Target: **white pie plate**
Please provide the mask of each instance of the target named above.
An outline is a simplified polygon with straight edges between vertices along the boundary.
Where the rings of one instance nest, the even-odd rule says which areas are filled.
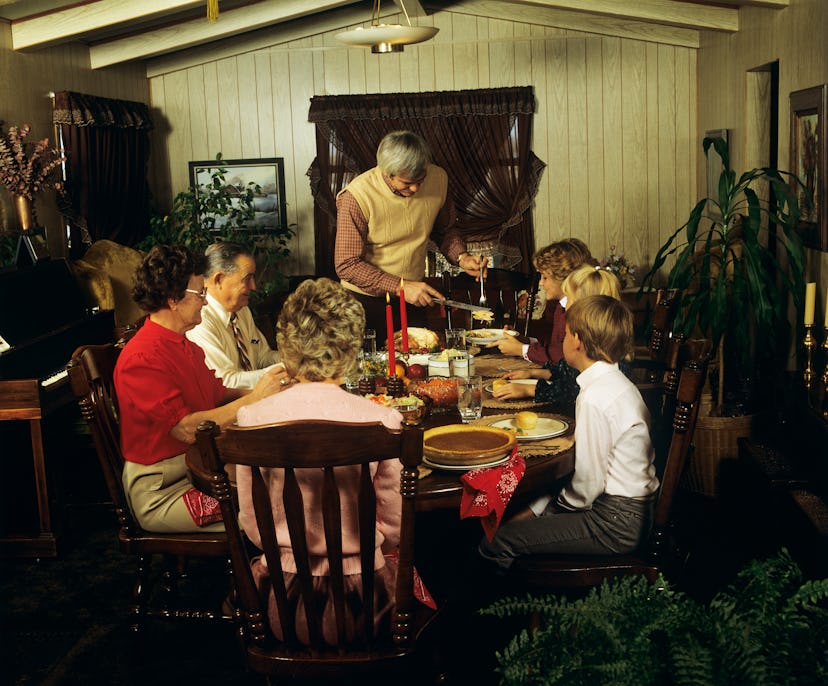
[[[489,426],[515,431],[519,441],[524,441],[541,440],[551,438],[565,434],[569,428],[569,424],[565,421],[553,418],[549,418],[539,417],[536,427],[532,429],[519,429],[513,419],[505,419],[492,422]]]
[[[431,458],[423,457],[423,464],[429,467],[436,469],[450,471],[469,471],[473,469],[493,467],[505,463],[509,458],[511,454],[511,450],[505,455],[480,464],[470,465],[451,465],[443,464],[438,461],[432,461],[437,458]]]

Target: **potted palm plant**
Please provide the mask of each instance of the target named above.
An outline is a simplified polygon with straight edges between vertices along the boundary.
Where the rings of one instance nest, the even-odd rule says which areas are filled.
[[[804,300],[803,249],[797,230],[801,210],[790,183],[802,185],[792,174],[767,167],[756,168],[739,175],[731,168],[727,144],[723,139],[705,138],[702,146],[706,157],[712,147],[723,162],[715,197],[701,199],[692,210],[687,222],[674,231],[657,252],[651,268],[642,280],[641,290],[654,286],[668,260],[674,260],[668,271],[667,286],[684,292],[673,331],[710,338],[715,355],[710,377],[712,396],[710,415],[717,420],[700,417],[697,429],[697,453],[689,468],[705,459],[703,437],[707,423],[724,454],[709,456],[714,480],[719,458],[735,456],[736,438],[749,433],[750,415],[769,401],[760,391],[770,388],[768,375],[783,366],[783,357],[788,348],[791,328],[787,316],[790,295],[799,311]],[[720,418],[742,416],[738,421],[716,421]],[[704,493],[711,490],[710,478],[705,479]],[[727,426],[734,430],[728,435]]]

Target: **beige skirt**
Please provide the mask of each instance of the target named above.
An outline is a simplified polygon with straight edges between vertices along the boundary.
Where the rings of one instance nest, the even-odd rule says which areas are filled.
[[[182,498],[193,486],[190,480],[184,453],[149,465],[144,465],[127,461],[124,465],[122,479],[127,499],[134,517],[140,526],[147,531],[162,533],[205,532],[225,531],[222,521],[199,527],[195,522]]]

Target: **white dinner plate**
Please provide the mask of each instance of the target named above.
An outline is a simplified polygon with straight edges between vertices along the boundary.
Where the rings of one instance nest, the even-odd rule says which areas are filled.
[[[511,383],[523,385],[535,386],[539,380],[536,379],[514,379],[510,380],[505,380]],[[494,392],[493,385],[493,381],[485,384],[483,389],[492,394]],[[525,398],[521,398],[517,399],[523,401],[528,400]]]
[[[474,329],[466,331],[466,340],[467,344],[485,344],[497,341],[503,339],[506,335],[502,329]]]
[[[519,429],[516,425],[513,419],[506,419],[493,422],[489,425],[498,428],[516,431],[518,441],[524,441],[539,440],[551,438],[561,435],[567,432],[569,428],[569,424],[567,422],[553,418],[546,418],[540,417],[534,429]]]
[[[493,467],[505,463],[509,458],[511,454],[511,450],[505,455],[480,464],[470,465],[448,465],[433,461],[432,460],[437,458],[431,458],[423,457],[422,463],[427,466],[436,469],[448,471],[469,471],[473,469]]]

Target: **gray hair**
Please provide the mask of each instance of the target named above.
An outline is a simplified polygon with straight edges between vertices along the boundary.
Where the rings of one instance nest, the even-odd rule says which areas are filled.
[[[249,249],[239,244],[231,242],[218,242],[210,245],[206,248],[205,253],[207,264],[204,274],[204,278],[209,278],[218,272],[222,272],[226,274],[231,274],[237,271],[238,267],[236,263],[237,258],[242,255],[252,258],[255,258]]]
[[[424,175],[431,160],[431,155],[428,145],[422,137],[412,131],[393,131],[385,136],[379,144],[376,157],[377,165],[382,172],[390,176],[407,175],[411,181]]]

